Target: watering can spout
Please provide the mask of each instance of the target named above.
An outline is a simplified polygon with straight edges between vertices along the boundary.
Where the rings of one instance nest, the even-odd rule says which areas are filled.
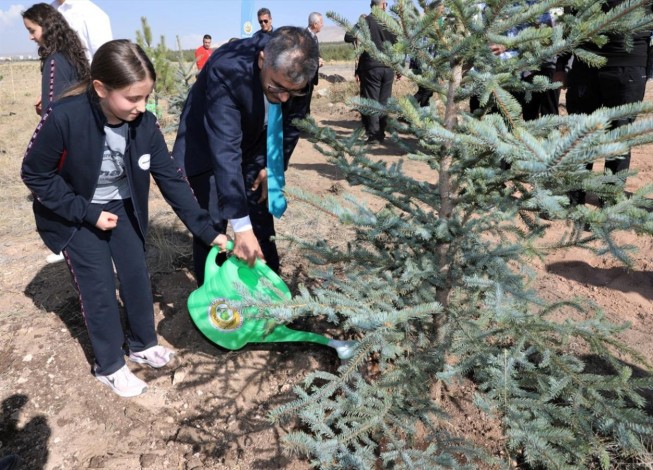
[[[354,355],[356,351],[357,341],[344,341],[340,340],[330,339],[326,346],[334,348],[340,359],[344,361],[351,359]]]

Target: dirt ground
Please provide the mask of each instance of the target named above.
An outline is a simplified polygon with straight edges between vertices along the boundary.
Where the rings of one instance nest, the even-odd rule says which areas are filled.
[[[314,368],[335,372],[340,362],[334,352],[319,345],[295,344],[250,345],[236,352],[224,350],[207,341],[191,322],[184,303],[195,286],[190,270],[189,236],[156,191],[152,196],[152,234],[149,251],[159,341],[177,351],[179,357],[174,366],[158,370],[130,364],[134,372],[149,383],[147,394],[133,399],[119,398],[91,376],[92,356],[77,298],[65,265],[44,263],[48,252],[35,232],[28,193],[19,178],[20,160],[38,119],[32,108],[38,94],[40,81],[37,63],[0,64],[0,165],[2,210],[0,214],[0,401],[0,457],[14,453],[20,455],[25,469],[306,469],[309,462],[283,453],[280,439],[293,425],[274,426],[267,419],[268,411],[293,398],[292,387]],[[537,289],[550,300],[581,296],[595,301],[615,323],[630,322],[632,326],[622,337],[648,359],[653,360],[652,326],[653,276],[653,239],[625,233],[619,237],[637,248],[633,270],[626,270],[615,261],[574,249],[554,254],[543,261],[533,260],[533,266],[538,272]],[[287,184],[325,195],[349,190],[361,198],[367,197],[358,188],[350,189],[337,172],[307,140],[301,138],[287,174]],[[319,82],[313,102],[313,118],[345,135],[359,125],[358,116],[337,100],[356,89],[349,66],[328,66],[322,71],[331,78],[344,77],[349,83]],[[493,421],[473,410],[470,383],[452,390],[453,398],[447,405],[453,430],[481,444],[498,456],[501,452],[501,436]],[[286,214],[278,225],[279,235],[296,234],[338,240],[343,235],[333,223],[300,202],[291,200]],[[305,281],[308,264],[289,244],[281,242],[284,279],[292,286]],[[635,149],[632,166],[640,173],[628,180],[629,191],[653,181],[652,147]],[[399,147],[391,142],[371,150],[373,156],[390,162],[403,158]],[[426,168],[408,161],[404,167],[414,175],[428,175]],[[561,235],[565,224],[555,222],[548,236]],[[317,325],[318,332],[337,336],[339,332]],[[398,92],[409,90],[407,84],[399,84]]]

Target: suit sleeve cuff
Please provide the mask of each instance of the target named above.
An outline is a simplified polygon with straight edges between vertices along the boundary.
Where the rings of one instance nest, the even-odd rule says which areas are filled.
[[[247,231],[253,229],[249,215],[244,217],[235,219],[229,219],[229,222],[232,228],[235,233]]]

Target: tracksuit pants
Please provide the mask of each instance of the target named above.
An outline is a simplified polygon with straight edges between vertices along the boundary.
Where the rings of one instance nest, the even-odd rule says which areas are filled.
[[[114,373],[125,364],[124,350],[125,338],[130,351],[139,352],[157,344],[154,319],[152,290],[145,255],[145,247],[130,199],[112,201],[103,205],[102,210],[118,215],[117,227],[112,230],[103,231],[85,222],[63,251],[79,295],[81,306],[95,357],[97,375],[107,375]],[[123,329],[116,293],[114,266],[119,282],[119,294],[123,304],[126,319],[127,333]]]

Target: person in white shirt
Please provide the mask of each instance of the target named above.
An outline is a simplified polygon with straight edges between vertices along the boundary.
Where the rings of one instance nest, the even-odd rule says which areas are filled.
[[[71,28],[77,32],[87,52],[87,57],[90,61],[97,50],[101,45],[113,39],[109,16],[99,7],[89,0],[55,0],[50,4],[54,7],[64,16]]]

